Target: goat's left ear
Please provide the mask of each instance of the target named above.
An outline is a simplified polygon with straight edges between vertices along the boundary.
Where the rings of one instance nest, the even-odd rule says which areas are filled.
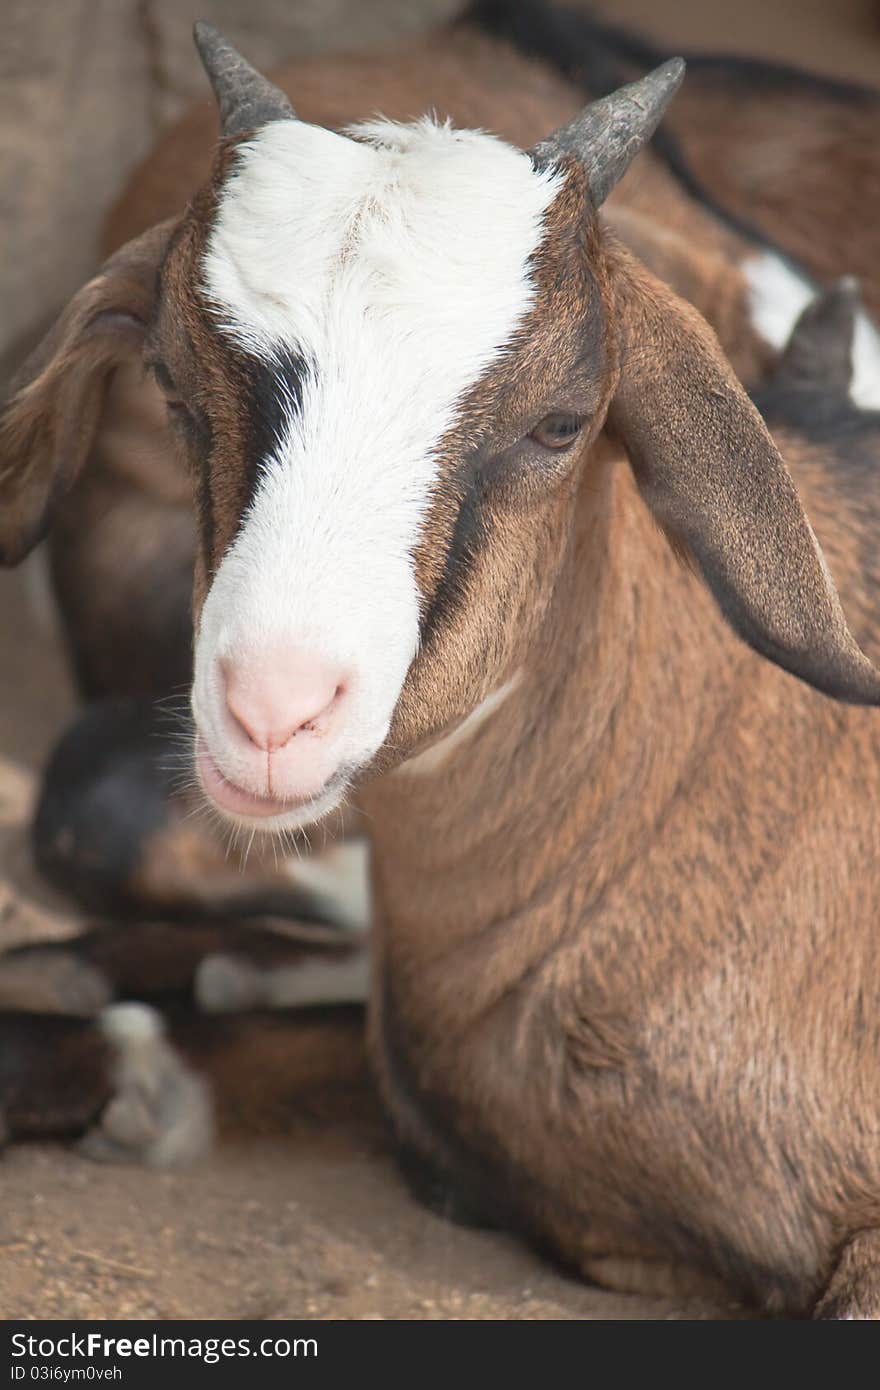
[[[858,704],[880,704],[880,677],[850,633],[827,565],[786,467],[762,419],[740,385],[706,321],[615,243],[609,249],[620,333],[620,382],[609,412],[608,426],[625,443],[642,496],[662,527],[691,553],[728,622],[756,651],[830,696]]]
[[[0,411],[0,564],[16,565],[41,538],[49,523],[54,505],[71,487],[87,458],[99,421],[105,393],[115,367],[123,360],[140,354],[154,305],[159,264],[175,221],[156,226],[122,247],[72,299],[47,337],[27,360],[12,382],[9,398]]]

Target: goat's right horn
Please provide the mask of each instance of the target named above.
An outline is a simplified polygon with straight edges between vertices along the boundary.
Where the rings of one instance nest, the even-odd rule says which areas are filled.
[[[552,160],[564,155],[573,155],[585,164],[590,194],[594,208],[599,207],[626,171],[632,161],[653,134],[667,106],[681,84],[685,71],[685,61],[679,57],[670,60],[643,77],[593,102],[572,121],[535,146],[532,153],[539,161]]]
[[[296,119],[296,114],[286,95],[251,66],[211,23],[197,20],[193,30],[195,44],[217,100],[223,136],[233,136],[277,120]]]

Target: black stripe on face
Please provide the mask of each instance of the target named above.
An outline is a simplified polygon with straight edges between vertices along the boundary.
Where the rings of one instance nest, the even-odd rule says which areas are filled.
[[[213,386],[214,390],[222,389],[235,403],[236,420],[229,420],[235,438],[232,442],[211,431],[209,446],[203,440],[198,451],[197,501],[200,533],[207,577],[212,580],[223,558],[241,530],[256,495],[264,466],[283,444],[289,419],[301,409],[304,382],[309,369],[305,358],[293,352],[279,352],[269,361],[247,353],[227,342],[223,343],[222,387]],[[230,504],[234,507],[233,525],[224,524],[223,535],[219,536],[214,513],[218,500],[228,518]]]
[[[303,390],[309,366],[302,354],[284,350],[270,361],[243,355],[236,360],[247,414],[247,455],[244,461],[245,482],[242,494],[242,516],[247,512],[257,492],[263,466],[282,444],[291,415],[297,415],[302,410]]]
[[[427,647],[444,627],[448,626],[466,601],[468,581],[476,557],[484,543],[485,533],[482,515],[483,490],[478,470],[470,470],[463,482],[464,489],[444,564],[444,571],[431,602],[420,623],[420,638],[422,647]]]

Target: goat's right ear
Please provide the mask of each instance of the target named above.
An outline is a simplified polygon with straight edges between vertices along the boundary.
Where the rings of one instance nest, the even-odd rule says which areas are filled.
[[[787,469],[761,417],[736,378],[707,322],[614,242],[609,249],[621,341],[620,381],[609,411],[608,424],[626,446],[642,496],[662,527],[691,554],[730,625],[758,652],[830,696],[853,703],[880,704],[880,677],[849,631],[832,578]]]
[[[51,331],[14,377],[8,399],[0,412],[0,563],[11,566],[22,560],[48,529],[54,506],[73,484],[88,456],[112,372],[122,359],[140,354],[154,306],[159,265],[175,223],[168,220],[123,246],[72,299]]]

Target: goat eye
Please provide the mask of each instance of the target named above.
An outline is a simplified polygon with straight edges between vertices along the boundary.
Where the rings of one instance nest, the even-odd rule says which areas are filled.
[[[173,379],[169,371],[161,361],[155,360],[148,364],[155,380],[163,394],[173,402],[178,399],[178,393]]]
[[[174,423],[190,426],[195,424],[193,414],[181,398],[175,383],[168,369],[159,361],[155,361],[149,364],[155,380],[163,396],[169,420]]]
[[[529,434],[529,438],[544,448],[555,450],[562,450],[570,446],[579,435],[585,422],[583,417],[569,413],[555,412],[544,417]]]

